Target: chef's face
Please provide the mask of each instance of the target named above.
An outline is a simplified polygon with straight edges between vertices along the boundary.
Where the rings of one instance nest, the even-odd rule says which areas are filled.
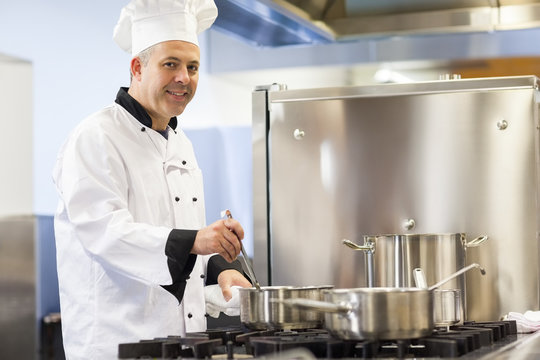
[[[181,114],[194,95],[197,87],[199,72],[200,52],[198,46],[188,42],[174,40],[160,43],[154,46],[145,65],[140,62],[138,68],[136,59],[132,60],[132,72],[133,76],[131,88],[134,90],[135,98],[146,110],[153,120],[153,127],[159,123],[161,128],[165,128],[170,118]]]

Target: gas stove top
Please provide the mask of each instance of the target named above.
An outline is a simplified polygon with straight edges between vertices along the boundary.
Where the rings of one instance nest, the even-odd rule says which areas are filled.
[[[492,354],[502,354],[504,350],[521,341],[523,337],[517,334],[515,321],[498,321],[496,322],[467,322],[460,326],[456,326],[445,329],[437,329],[429,336],[418,339],[387,341],[355,340],[344,340],[335,338],[324,329],[310,329],[289,331],[277,330],[250,331],[240,326],[206,331],[199,333],[188,333],[186,337],[171,336],[136,342],[120,344],[118,350],[118,359],[154,358],[161,359],[196,359],[219,358],[225,359],[250,358],[264,358],[287,359],[294,358],[317,359],[339,359],[414,358],[479,359],[483,357],[493,358]]]

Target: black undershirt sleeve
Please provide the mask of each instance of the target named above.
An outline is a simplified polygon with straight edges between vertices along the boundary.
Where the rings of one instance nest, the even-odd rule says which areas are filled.
[[[207,267],[207,274],[206,285],[210,285],[217,284],[217,278],[220,273],[225,270],[231,269],[235,269],[241,273],[246,277],[242,268],[241,262],[237,259],[230,263],[225,260],[222,256],[218,255],[214,255],[209,259]]]
[[[167,241],[165,248],[169,270],[172,278],[172,285],[162,285],[163,288],[176,297],[179,302],[182,300],[186,286],[186,282],[195,264],[197,255],[190,253],[194,243],[197,232],[197,230],[187,230],[173,229],[169,235]]]
[[[188,279],[194,267],[196,261],[197,255],[189,253],[192,249],[198,230],[189,230],[173,229],[169,235],[167,241],[165,248],[165,253],[167,257],[168,266],[172,280],[172,285],[162,285],[163,288],[176,297],[179,302],[182,301]],[[217,284],[217,277],[223,270],[234,269],[240,272],[247,278],[238,259],[230,263],[219,255],[214,255],[208,260],[207,268],[206,285],[210,285]]]

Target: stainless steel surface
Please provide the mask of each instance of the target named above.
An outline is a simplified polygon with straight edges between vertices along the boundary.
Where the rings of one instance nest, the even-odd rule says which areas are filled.
[[[411,230],[415,228],[416,223],[414,219],[407,219],[403,222],[403,226],[404,230]]]
[[[430,290],[438,289],[439,288],[443,285],[454,279],[458,276],[472,269],[477,268],[480,270],[482,275],[486,274],[485,270],[478,264],[474,263],[475,264],[471,264],[449,276],[433,285],[428,288]]]
[[[429,290],[433,290],[433,314],[435,326],[444,326],[448,327],[455,324],[460,323],[464,316],[463,305],[463,299],[461,293],[461,289],[438,289],[439,286],[461,274],[473,268],[479,268],[484,276],[486,271],[477,264],[472,264],[435,284],[429,287]],[[427,283],[424,272],[421,268],[415,268],[413,271],[413,275],[416,287],[425,289],[428,288]]]
[[[268,197],[269,193],[268,184],[268,157],[267,126],[269,116],[267,106],[267,90],[271,90],[272,86],[264,87],[260,86],[252,93],[252,120],[253,142],[252,151],[253,161],[252,165],[253,171],[253,235],[254,250],[253,257],[254,270],[259,274],[259,280],[262,285],[270,285],[272,281],[269,270],[271,265],[270,260],[269,225]]]
[[[438,289],[433,291],[433,313],[435,326],[440,327],[448,327],[460,323],[462,319],[462,306],[461,289]]]
[[[429,289],[440,287],[473,267],[479,267],[478,263],[465,268],[466,260],[466,251],[468,247],[476,247],[486,240],[488,236],[481,236],[470,241],[466,240],[465,234],[456,233],[454,234],[399,234],[364,236],[364,245],[360,246],[346,239],[342,242],[351,249],[366,251],[366,269],[368,286],[403,287],[412,287],[417,285],[414,277],[418,268],[425,269],[430,275],[426,281],[433,283],[444,277],[449,276]],[[465,277],[461,276],[446,286],[446,288],[457,288],[461,289],[463,307],[466,311],[466,284]]]
[[[518,335],[517,340],[498,350],[480,357],[476,357],[477,359],[486,360],[531,360],[540,358],[540,331],[532,334]]]
[[[245,266],[248,272],[248,274],[256,289],[259,290],[261,289],[260,285],[256,278],[254,271],[250,262],[249,262],[247,254],[243,245],[242,243],[241,248],[241,250],[244,261]]]
[[[36,267],[34,255],[34,241],[35,221],[34,216],[18,216],[4,217],[0,219],[0,353],[4,359],[37,359],[36,281]]]
[[[369,241],[365,241],[363,245],[356,244],[351,241],[347,239],[343,239],[342,242],[345,245],[354,250],[367,251],[371,251],[372,253],[375,249],[374,243]]]
[[[240,321],[249,328],[254,329],[301,329],[322,327],[324,315],[314,311],[290,308],[275,300],[302,298],[316,300],[322,300],[322,291],[326,289],[331,289],[333,286],[306,286],[302,287],[284,286],[268,286],[263,287],[259,290],[254,288],[239,288],[240,300]]]
[[[374,257],[375,245],[374,240],[368,237],[364,237],[364,245],[359,245],[354,243],[347,239],[343,239],[342,242],[345,245],[354,250],[364,251],[366,255],[365,258],[365,272],[366,282],[368,287],[373,287],[377,286],[375,280],[375,272]]]
[[[461,289],[438,289],[439,287],[467,271],[478,267],[485,275],[485,270],[477,264],[471,264],[429,287],[425,286],[424,272],[417,268],[414,272],[416,282],[420,285],[415,288],[397,287],[376,287],[329,290],[323,292],[325,301],[299,298],[272,300],[297,309],[309,309],[327,314],[325,318],[325,327],[340,337],[348,339],[400,339],[412,338],[429,334],[435,325],[440,326],[448,326],[460,322],[462,318],[462,304]],[[333,298],[333,293],[344,294],[348,292],[352,294],[349,300],[342,294],[337,300]],[[413,328],[407,328],[403,322],[408,321]],[[340,328],[336,330],[334,325],[338,321]],[[424,324],[420,329],[413,327],[419,324]],[[364,323],[363,317],[371,317]],[[376,306],[379,302],[385,305]],[[430,317],[425,318],[428,312]],[[431,326],[430,331],[426,326]],[[407,334],[408,329],[412,334]],[[407,320],[395,320],[398,318]]]
[[[333,284],[337,287],[350,288],[366,286],[363,257],[340,244],[343,237],[361,243],[361,234],[403,233],[403,219],[415,219],[415,233],[466,233],[472,237],[487,233],[491,239],[480,247],[467,249],[467,261],[481,263],[489,272],[482,280],[475,274],[467,274],[467,318],[477,320],[494,320],[511,311],[522,311],[539,309],[539,255],[537,233],[539,229],[538,200],[540,175],[538,132],[538,78],[531,76],[502,78],[468,79],[419,83],[318,89],[254,92],[253,120],[255,267],[262,283],[295,285],[318,284]],[[306,135],[301,142],[293,137],[293,129],[303,129]],[[509,125],[503,132],[495,124],[503,118]],[[425,274],[441,278],[447,274]]]
[[[421,337],[431,334],[434,328],[433,315],[433,293],[427,289],[409,288],[376,288],[339,289],[323,291],[324,301],[331,304],[350,307],[349,311],[325,312],[324,327],[338,337],[344,339],[405,339]]]
[[[421,268],[415,268],[413,271],[413,275],[415,283],[415,286],[420,288],[424,288],[424,289],[428,287],[424,272],[423,271]]]
[[[215,0],[220,14],[213,26],[254,45],[261,46],[279,46],[351,41],[366,38],[411,34],[422,34],[487,32],[538,27],[540,23],[540,2],[536,0],[513,0],[501,1],[485,0],[437,1],[415,0],[406,1],[396,0],[381,1],[373,0],[366,1],[348,0]]]

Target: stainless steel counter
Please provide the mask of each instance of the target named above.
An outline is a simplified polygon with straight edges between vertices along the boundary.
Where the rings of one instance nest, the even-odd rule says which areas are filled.
[[[540,359],[540,332],[536,332],[532,334],[519,334],[517,340],[500,348],[497,351],[486,354],[478,359],[513,360],[525,360]]]
[[[447,360],[527,360],[540,359],[540,331],[533,334],[522,334],[510,336],[504,341],[497,342],[491,347],[484,347],[475,351],[460,357],[454,358],[443,358]],[[275,356],[263,357],[267,360],[283,360],[287,359],[312,360],[317,360],[307,349],[298,348],[277,354]],[[435,359],[442,359],[438,357],[434,358],[433,357],[423,358],[424,360]],[[339,360],[348,360],[343,358]],[[393,358],[385,358],[388,360]]]

